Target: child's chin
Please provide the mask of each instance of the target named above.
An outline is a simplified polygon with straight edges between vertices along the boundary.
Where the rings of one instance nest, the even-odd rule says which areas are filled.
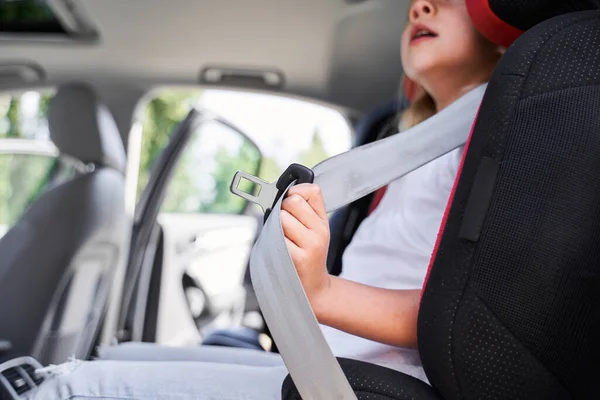
[[[439,70],[443,63],[438,59],[430,55],[425,55],[415,60],[414,61],[409,68],[409,73],[406,74],[414,77],[410,78],[418,82],[421,78],[426,80],[429,75],[438,70]]]

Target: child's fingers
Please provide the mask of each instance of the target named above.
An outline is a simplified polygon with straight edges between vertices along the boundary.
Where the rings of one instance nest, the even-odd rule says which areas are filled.
[[[302,250],[296,244],[286,237],[285,238],[285,242],[291,257],[292,257],[292,260],[296,260],[299,257]]]
[[[294,217],[306,227],[311,230],[320,231],[323,225],[323,221],[320,217],[304,198],[297,194],[292,194],[283,201],[282,206],[282,210],[286,211]]]
[[[328,219],[326,210],[324,200],[321,189],[318,185],[314,184],[300,184],[292,187],[288,192],[288,196],[298,195],[305,199],[319,217],[324,220]]]
[[[309,229],[304,225],[296,218],[286,210],[282,210],[280,215],[284,236],[292,242],[298,247],[303,248],[305,243],[304,244],[306,238],[309,237],[310,233]]]

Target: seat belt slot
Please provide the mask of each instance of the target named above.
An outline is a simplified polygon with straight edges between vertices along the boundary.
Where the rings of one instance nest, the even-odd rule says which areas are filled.
[[[298,184],[310,183],[314,183],[314,173],[311,169],[299,164],[291,164],[283,173],[277,181],[270,183],[243,171],[237,171],[231,185],[231,191],[235,194],[249,201],[259,205],[264,210],[264,223],[268,218],[272,209],[281,197],[290,186]],[[239,189],[239,185],[243,178],[259,186],[257,196],[250,194]]]

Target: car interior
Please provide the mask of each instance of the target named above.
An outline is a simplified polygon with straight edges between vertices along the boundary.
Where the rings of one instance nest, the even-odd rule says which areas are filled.
[[[259,236],[264,215],[246,202],[232,203],[227,178],[200,182],[213,199],[178,200],[170,194],[190,154],[209,163],[189,163],[190,170],[232,178],[237,169],[259,176],[271,162],[269,149],[242,120],[226,113],[234,98],[229,96],[222,109],[171,94],[172,104],[157,96],[165,89],[198,93],[240,93],[247,100],[270,96],[330,110],[349,128],[349,144],[310,162],[396,134],[397,116],[412,100],[410,83],[402,77],[399,40],[408,10],[408,0],[247,1],[137,0],[0,0],[0,93],[10,100],[0,113],[8,121],[18,95],[24,108],[27,93],[42,93],[44,113],[41,126],[48,136],[27,150],[10,151],[16,155],[40,154],[42,145],[56,161],[42,184],[0,233],[0,399],[21,399],[45,381],[37,369],[74,358],[151,361],[138,345],[145,342],[173,346],[162,353],[165,360],[194,358],[189,346],[213,345],[277,352],[277,345],[261,315],[248,270],[251,247]],[[596,0],[540,1],[467,0],[475,27],[489,39],[508,48],[486,91],[439,235],[421,300],[418,329],[419,349],[429,384],[395,371],[352,360],[337,360],[358,399],[592,399],[600,397],[600,346],[597,339],[600,328],[599,254],[589,246],[598,238],[597,216],[597,158],[600,94],[600,2]],[[340,274],[344,248],[385,192],[385,186],[330,215],[331,240],[327,263],[330,274]],[[165,136],[155,140],[150,167],[140,173],[146,160],[145,121],[164,104],[182,109],[152,124]],[[283,399],[301,399],[300,383],[289,375],[282,387]],[[505,197],[501,207],[491,191],[517,182],[525,188]],[[292,141],[283,121],[273,148]],[[542,207],[552,208],[550,218],[535,221],[527,216]],[[4,154],[1,142],[18,140],[0,123],[0,157]],[[569,238],[571,248],[558,248],[553,239],[556,231]],[[563,202],[558,206],[538,201],[541,193]],[[481,159],[493,160],[494,169],[482,172]],[[500,229],[535,233],[504,237]],[[573,182],[562,178],[567,160]],[[476,186],[488,176],[493,187]],[[196,214],[176,211],[178,207],[194,209]],[[17,178],[7,202],[14,201]],[[540,246],[522,244],[533,237]]]

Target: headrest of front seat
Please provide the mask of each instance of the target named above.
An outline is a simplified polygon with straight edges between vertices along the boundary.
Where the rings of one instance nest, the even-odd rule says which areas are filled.
[[[69,83],[59,87],[57,92],[50,102],[48,113],[48,120],[50,137],[61,153],[71,156],[85,163],[92,163],[113,168],[124,173],[126,165],[126,156],[122,140],[115,121],[110,111],[99,99],[91,87],[82,83]]]
[[[508,47],[525,31],[541,22],[553,17],[570,12],[599,9],[600,0],[525,0],[521,1],[509,0],[466,0],[467,9],[476,28],[490,41],[504,47]]]

